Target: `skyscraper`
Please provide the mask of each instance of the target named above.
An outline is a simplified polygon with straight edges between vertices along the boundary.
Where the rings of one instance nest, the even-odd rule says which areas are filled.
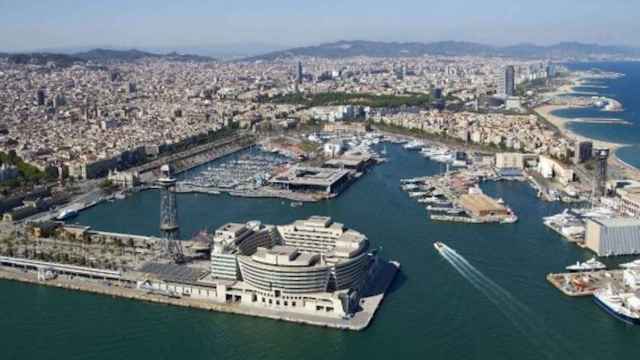
[[[596,165],[596,170],[594,182],[594,197],[603,197],[606,193],[607,169],[607,162],[609,155],[609,149],[599,149],[595,151]]]
[[[439,100],[442,99],[443,95],[443,89],[438,87],[432,89],[432,96],[435,100]]]
[[[593,143],[590,141],[579,141],[575,143],[574,158],[574,163],[581,163],[590,160],[593,154]]]
[[[504,71],[498,76],[497,93],[498,95],[506,97],[515,95],[515,70],[514,66],[510,65],[505,67]]]
[[[37,105],[40,106],[44,106],[46,103],[46,93],[44,89],[38,89],[36,95],[37,101]]]
[[[303,80],[303,66],[301,61],[298,62],[297,71],[297,80],[298,84],[302,84]]]

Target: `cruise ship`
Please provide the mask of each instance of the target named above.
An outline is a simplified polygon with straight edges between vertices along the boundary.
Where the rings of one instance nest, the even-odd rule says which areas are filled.
[[[609,287],[598,290],[594,293],[594,301],[608,313],[614,317],[626,323],[633,325],[640,325],[640,297],[634,293],[616,293],[609,285]]]
[[[576,262],[576,264],[572,265],[566,267],[567,270],[572,271],[589,271],[602,270],[606,269],[606,266],[602,263],[598,261],[594,256],[593,258],[581,263],[580,261]]]

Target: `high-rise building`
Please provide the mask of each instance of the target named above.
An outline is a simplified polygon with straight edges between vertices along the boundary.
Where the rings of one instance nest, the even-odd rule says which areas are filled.
[[[505,67],[504,71],[500,73],[498,77],[497,90],[497,95],[506,97],[515,95],[515,70],[514,66],[510,65]]]
[[[297,80],[298,84],[302,84],[303,80],[303,66],[301,61],[298,62],[297,71]]]
[[[63,106],[66,105],[66,98],[61,94],[57,94],[53,99],[53,107],[57,109],[58,108]]]
[[[36,95],[37,101],[37,105],[40,106],[44,106],[46,103],[46,93],[44,89],[38,89]]]
[[[594,182],[594,197],[597,198],[604,196],[606,192],[607,170],[607,162],[609,155],[609,149],[599,149],[595,151],[596,165],[596,172]]]
[[[575,164],[580,163],[587,161],[591,159],[593,155],[593,143],[589,141],[579,141],[575,145],[574,156],[574,160]]]
[[[443,95],[443,89],[438,87],[437,87],[432,90],[432,98],[433,96],[434,100],[438,100],[442,99]]]

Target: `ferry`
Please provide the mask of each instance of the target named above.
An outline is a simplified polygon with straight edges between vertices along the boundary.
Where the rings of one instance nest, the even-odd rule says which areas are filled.
[[[630,325],[640,325],[640,298],[637,294],[631,293],[615,293],[610,286],[609,287],[597,290],[594,294],[594,301],[608,313],[614,317]]]
[[[572,271],[589,271],[602,270],[606,269],[606,266],[602,263],[598,261],[595,257],[591,258],[591,259],[581,263],[580,261],[576,262],[576,264],[572,265],[566,267],[567,270]]]
[[[439,241],[434,243],[434,247],[437,251],[442,253],[444,251],[445,247],[445,246],[441,241],[440,243]]]
[[[78,215],[78,211],[75,209],[64,209],[56,216],[56,220],[66,220],[74,217]]]

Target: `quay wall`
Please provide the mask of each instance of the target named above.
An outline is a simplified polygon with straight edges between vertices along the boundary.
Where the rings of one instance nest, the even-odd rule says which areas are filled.
[[[378,279],[381,283],[376,285],[384,289],[380,294],[363,299],[366,309],[355,314],[354,318],[344,319],[325,318],[318,316],[294,313],[286,313],[278,309],[274,309],[244,306],[231,303],[220,303],[207,300],[192,298],[174,298],[134,288],[130,284],[121,286],[123,282],[102,282],[72,279],[68,279],[60,277],[46,281],[39,281],[36,273],[15,268],[0,266],[0,280],[6,280],[53,287],[70,290],[81,291],[114,297],[189,308],[251,316],[343,330],[362,331],[370,325],[374,314],[379,307],[384,297],[386,291],[393,281],[400,265],[392,262],[387,267],[392,269],[387,271]]]

